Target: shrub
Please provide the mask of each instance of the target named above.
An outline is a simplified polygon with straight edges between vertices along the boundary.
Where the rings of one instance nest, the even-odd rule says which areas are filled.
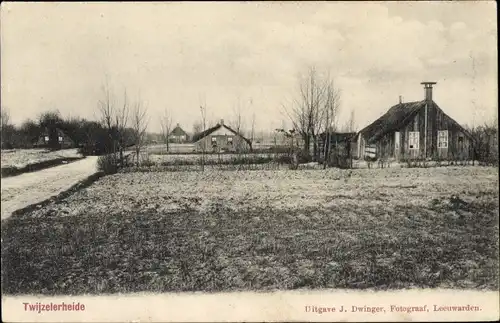
[[[113,174],[117,172],[118,168],[117,162],[119,162],[114,154],[109,154],[107,155],[100,156],[98,157],[97,166],[98,170],[105,173],[106,174]]]
[[[291,158],[290,154],[279,154],[281,155],[277,155],[274,159],[274,162],[281,164],[290,164],[291,162]]]
[[[312,157],[310,153],[306,151],[302,150],[300,150],[297,155],[298,161],[298,163],[307,163],[312,162]]]
[[[151,167],[156,165],[155,162],[152,161],[148,158],[143,159],[140,163],[140,166],[147,167]]]
[[[408,168],[411,168],[415,166],[414,162],[413,164],[413,159],[410,157],[404,157],[400,159],[400,162],[406,164],[407,169]]]

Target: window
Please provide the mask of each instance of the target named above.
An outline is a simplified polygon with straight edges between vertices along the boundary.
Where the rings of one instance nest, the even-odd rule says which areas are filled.
[[[211,138],[212,146],[217,146],[217,142],[216,137],[213,137]]]
[[[44,138],[46,142],[49,142],[49,137],[48,136],[44,136],[46,137]]]
[[[413,149],[418,150],[419,148],[419,132],[409,132],[409,149]]]
[[[232,145],[233,141],[233,137],[228,137],[227,139],[227,143]]]
[[[58,138],[59,142],[62,142],[63,141],[63,137],[59,136]]]
[[[448,148],[448,131],[446,130],[442,131],[438,131],[438,148]]]
[[[400,146],[400,134],[399,132],[395,132],[395,149],[398,150],[399,150]]]

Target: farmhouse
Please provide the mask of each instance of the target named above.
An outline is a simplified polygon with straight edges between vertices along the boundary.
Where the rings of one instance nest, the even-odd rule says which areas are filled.
[[[73,148],[75,145],[74,141],[68,136],[65,132],[58,128],[53,129],[52,131],[47,127],[36,139],[34,145],[36,147],[42,148],[49,147],[53,148],[62,149]]]
[[[400,103],[392,107],[383,115],[358,133],[357,145],[360,158],[366,157],[399,160],[409,158],[442,159],[467,159],[472,157],[473,147],[473,142],[471,134],[445,113],[433,100],[433,86],[437,82],[423,82],[425,93],[425,100],[403,103],[400,98]]]
[[[243,151],[251,149],[251,141],[225,124],[222,119],[217,125],[200,133],[194,135],[192,140],[196,151],[211,151],[215,152],[234,151]]]
[[[178,123],[177,123],[176,127],[173,129],[169,135],[169,141],[176,143],[184,143],[188,141],[189,139],[189,137],[186,132],[182,129]]]

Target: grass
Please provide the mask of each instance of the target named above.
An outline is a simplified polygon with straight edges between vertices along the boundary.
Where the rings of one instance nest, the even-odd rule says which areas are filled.
[[[309,288],[393,289],[431,287],[498,290],[498,170],[493,168],[461,167],[457,168],[337,171],[211,172],[145,173],[117,174],[102,178],[92,185],[54,204],[13,217],[2,223],[2,289],[7,294],[41,293],[46,294],[66,294],[134,292],[267,290]],[[463,203],[455,204],[450,195],[458,195]]]
[[[16,168],[21,169],[33,164],[38,164],[44,162],[48,162],[52,160],[57,160],[66,158],[69,159],[76,158],[80,157],[81,159],[82,155],[78,153],[77,149],[64,149],[53,151],[46,149],[15,149],[11,150],[1,150],[1,168]]]

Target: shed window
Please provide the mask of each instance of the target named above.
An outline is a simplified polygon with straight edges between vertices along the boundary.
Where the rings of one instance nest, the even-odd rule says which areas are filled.
[[[408,145],[409,143],[409,149],[413,149],[418,150],[419,148],[419,132],[409,132],[409,139]]]
[[[446,130],[442,131],[438,131],[438,148],[448,148],[448,131]]]
[[[212,137],[211,139],[212,143],[216,143],[217,142],[216,137]]]
[[[233,137],[228,137],[227,140],[228,144],[232,144],[233,142]]]

